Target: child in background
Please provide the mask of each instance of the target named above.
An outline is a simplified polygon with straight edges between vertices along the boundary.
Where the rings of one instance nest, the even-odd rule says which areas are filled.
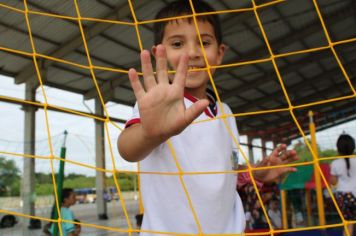
[[[334,160],[331,164],[331,177],[330,181],[332,185],[336,185],[336,199],[345,219],[349,221],[356,220],[356,158],[346,157],[342,159],[338,159]],[[345,134],[340,135],[337,141],[337,148],[339,155],[344,156],[349,156],[353,154],[355,149],[355,142],[353,138],[349,135],[344,133]],[[349,224],[347,227],[350,235],[353,235],[354,224]],[[347,234],[344,230],[344,235],[348,235]]]
[[[76,203],[76,196],[74,190],[70,188],[63,188],[62,191],[61,215],[61,218],[65,220],[77,222],[79,223],[80,221],[74,218],[74,215],[70,207]],[[81,227],[80,224],[75,224],[67,222],[61,222],[62,236],[79,236],[81,231]],[[51,226],[50,231],[51,235],[53,234],[55,223],[52,223]],[[59,230],[58,228],[58,232],[60,232]]]
[[[269,203],[269,207],[268,214],[271,220],[272,226],[273,224],[274,229],[281,229],[282,227],[281,211],[279,209],[279,202],[277,198],[272,198]]]

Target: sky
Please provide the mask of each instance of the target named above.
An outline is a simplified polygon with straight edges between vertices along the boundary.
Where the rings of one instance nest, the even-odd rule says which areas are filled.
[[[67,152],[66,158],[74,161],[93,166],[95,165],[95,145],[94,122],[92,119],[53,111],[48,111],[48,118],[54,155],[59,156],[61,146],[63,142],[63,133],[66,129],[69,132],[66,144]],[[0,102],[0,151],[20,154],[23,153],[24,137],[24,113],[21,109],[21,106],[3,102]],[[44,87],[48,102],[51,104],[83,111],[90,112],[94,110],[94,100],[85,101],[85,106],[81,95],[76,94],[48,87]],[[109,129],[110,140],[112,144],[112,153],[106,141],[106,168],[112,170],[115,163],[116,169],[123,170],[136,170],[137,164],[127,162],[120,157],[116,148],[116,140],[121,130],[110,124]],[[335,145],[337,137],[344,131],[352,135],[356,138],[356,120],[317,133],[317,139],[318,143],[322,149],[336,149]],[[44,110],[40,108],[36,113],[36,155],[41,156],[49,156],[50,152]],[[14,85],[14,78],[0,76],[0,96],[6,96],[24,99],[24,85]],[[110,116],[123,119],[129,119],[133,108],[108,102],[106,106]],[[65,174],[74,173],[89,175],[95,175],[95,171],[91,169],[68,163],[66,163]],[[49,160],[36,159],[36,172],[43,172],[47,173],[51,172]],[[23,164],[23,157],[6,155],[6,159],[11,159],[15,161],[20,170],[22,170]],[[44,103],[44,97],[41,89],[37,89],[36,99]],[[261,159],[262,154],[260,149],[254,148],[255,161]],[[261,140],[254,140],[253,145],[261,146]],[[240,139],[241,143],[246,143],[246,137],[242,136]],[[58,162],[55,162],[55,169],[58,170]],[[267,147],[271,147],[272,143],[267,143]],[[124,124],[117,124],[122,128]],[[294,144],[299,141],[296,140],[291,143]],[[243,152],[247,152],[246,148],[243,148]],[[4,156],[1,152],[0,156]]]
[[[59,156],[61,147],[63,142],[63,134],[65,130],[69,131],[66,143],[67,153],[66,158],[75,161],[94,166],[95,164],[95,140],[94,121],[89,118],[52,111],[48,111],[48,119],[54,155]],[[3,102],[0,102],[0,151],[15,153],[23,153],[24,137],[24,113],[21,109],[21,106]],[[86,105],[83,105],[83,100],[81,95],[75,94],[52,88],[45,87],[45,92],[49,103],[60,106],[88,112],[94,111],[94,100],[85,101]],[[115,165],[117,169],[130,170],[136,170],[136,165],[125,161],[119,156],[116,147],[116,141],[120,130],[109,123],[109,132],[114,158],[111,157],[110,147],[106,144],[106,169],[113,169],[113,159],[115,160]],[[38,109],[36,113],[36,155],[41,156],[49,156],[50,152],[45,117],[45,113],[43,109]],[[13,78],[0,76],[0,95],[24,99],[24,85],[15,85]],[[127,119],[131,116],[132,108],[111,103],[108,103],[106,107],[110,115],[118,118]],[[96,171],[83,167],[66,163],[66,173],[79,173],[89,175],[94,175]],[[36,159],[36,172],[51,172],[49,160]],[[6,157],[16,161],[17,165],[22,169],[23,157]],[[44,102],[44,97],[41,89],[37,89],[36,100]],[[118,123],[121,128],[124,125]]]

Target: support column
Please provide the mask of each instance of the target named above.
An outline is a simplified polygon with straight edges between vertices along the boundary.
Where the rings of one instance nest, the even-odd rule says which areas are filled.
[[[324,204],[323,195],[322,190],[323,192],[321,178],[319,170],[320,167],[318,159],[318,151],[316,139],[316,130],[314,121],[313,116],[313,112],[309,110],[308,116],[309,114],[309,124],[311,143],[314,154],[313,156],[313,160],[314,164],[313,163],[314,170],[315,184],[315,188],[317,200],[317,205],[319,220],[319,225],[323,226],[324,224],[325,226],[325,219]]]
[[[278,141],[275,139],[272,140],[273,144],[273,149],[275,149],[278,145]]]
[[[104,198],[105,182],[106,173],[101,171],[96,171],[96,199],[97,215],[100,220],[104,220],[108,219],[107,212],[107,206],[106,202]],[[96,167],[103,169],[105,169],[105,142],[104,123],[101,121],[95,120],[95,136],[96,158]],[[99,116],[103,116],[103,108],[101,103],[99,99],[95,99],[95,114]]]
[[[249,160],[250,164],[254,164],[254,157],[253,150],[253,146],[252,141],[253,143],[253,138],[250,136],[247,137],[248,146]]]
[[[23,205],[22,210],[23,214],[33,216],[35,215],[35,158],[27,158],[23,157],[23,171],[21,191],[21,196]],[[24,154],[35,155],[35,116],[37,108],[27,104],[23,104],[24,116]],[[25,89],[25,100],[30,101],[35,101],[36,94],[36,90],[35,86],[31,83],[27,81]],[[24,236],[29,236],[30,234],[28,227],[30,222],[30,218],[25,218],[25,216],[22,220],[22,231]]]
[[[287,206],[287,199],[286,194],[287,196],[286,190],[281,190],[280,192],[281,200],[281,204],[282,220],[282,227],[283,229],[287,229],[288,227],[288,223]]]
[[[262,149],[262,156],[264,159],[267,155],[266,143],[266,139],[264,138],[261,139]]]

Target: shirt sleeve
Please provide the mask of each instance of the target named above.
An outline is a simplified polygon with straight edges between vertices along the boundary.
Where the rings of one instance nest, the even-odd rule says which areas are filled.
[[[140,116],[137,101],[133,109],[133,113],[130,119],[126,122],[125,127],[126,128],[134,124],[140,123],[141,122],[140,120]]]

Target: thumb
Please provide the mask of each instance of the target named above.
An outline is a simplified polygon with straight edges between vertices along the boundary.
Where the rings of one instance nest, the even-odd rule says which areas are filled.
[[[281,175],[289,174],[289,173],[293,172],[297,172],[297,169],[294,167],[286,167],[288,168],[284,168],[282,171]]]
[[[208,105],[209,103],[210,102],[206,99],[201,99],[203,100],[199,100],[196,102],[185,111],[185,120],[187,124],[189,124],[193,122],[204,110]]]

